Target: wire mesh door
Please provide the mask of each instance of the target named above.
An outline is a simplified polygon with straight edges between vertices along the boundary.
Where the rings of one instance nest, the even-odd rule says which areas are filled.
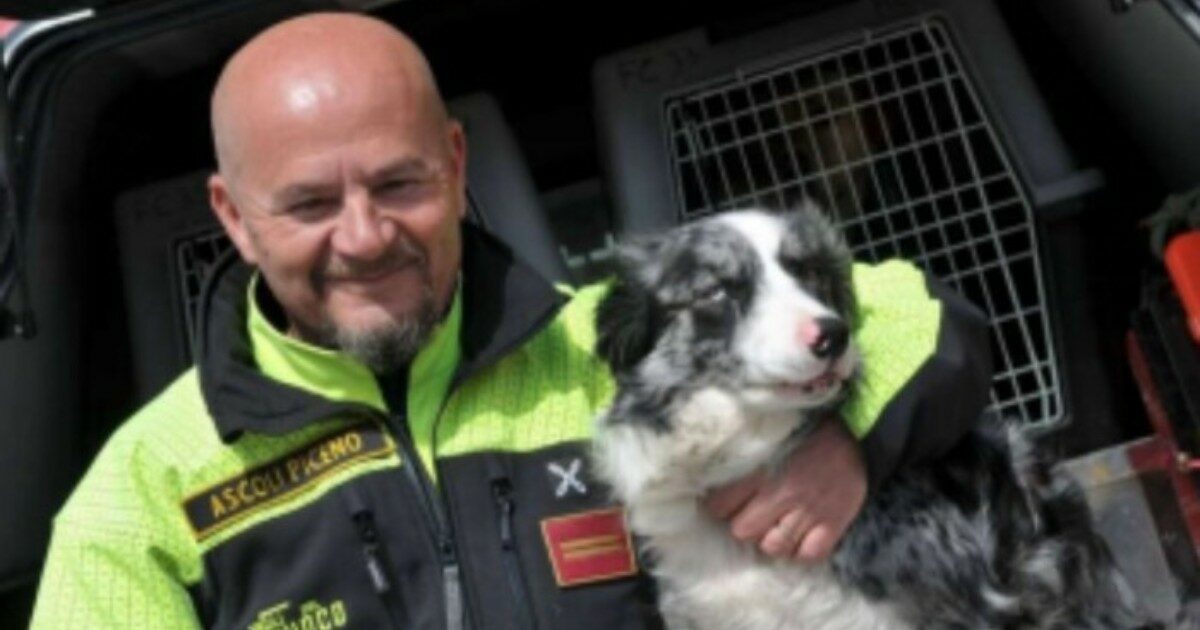
[[[175,259],[176,287],[180,293],[178,297],[183,308],[185,330],[181,331],[187,341],[187,347],[191,357],[195,357],[194,335],[203,285],[209,273],[221,255],[231,247],[232,243],[219,226],[179,239],[175,244]]]
[[[875,262],[896,256],[911,260],[953,286],[991,315],[992,347],[997,369],[992,388],[992,408],[1033,428],[1049,428],[1063,421],[1061,388],[1050,330],[1030,205],[943,21],[932,18],[867,35],[864,39],[813,58],[801,59],[755,73],[739,73],[672,95],[663,105],[681,222],[720,211],[751,206],[788,208],[807,198],[819,202],[842,230],[857,259]]]

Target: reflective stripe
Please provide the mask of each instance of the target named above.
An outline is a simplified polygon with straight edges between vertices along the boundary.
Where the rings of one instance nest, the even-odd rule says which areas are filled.
[[[443,590],[445,594],[445,612],[447,624],[447,630],[461,630],[465,629],[463,614],[462,589],[459,564],[443,566]]]

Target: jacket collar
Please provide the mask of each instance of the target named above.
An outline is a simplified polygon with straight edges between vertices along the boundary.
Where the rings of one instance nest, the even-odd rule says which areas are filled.
[[[246,431],[271,435],[285,434],[334,415],[378,413],[385,406],[375,378],[365,367],[344,355],[304,344],[283,335],[250,301],[256,273],[231,250],[215,266],[202,293],[196,343],[198,368],[203,396],[223,440],[230,442]],[[427,365],[445,379],[444,371],[453,371],[450,389],[504,357],[537,332],[555,315],[566,299],[552,285],[513,255],[510,249],[495,238],[470,224],[463,224],[463,271],[459,297],[439,332],[457,324],[457,361],[425,360],[426,353],[443,358],[452,350],[436,335],[414,362],[414,369]],[[254,294],[261,303],[273,301],[264,283]]]

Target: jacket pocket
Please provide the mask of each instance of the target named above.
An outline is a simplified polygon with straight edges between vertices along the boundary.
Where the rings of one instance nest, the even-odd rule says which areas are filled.
[[[662,627],[657,614],[652,580],[640,570],[637,561],[629,557],[623,530],[611,527],[621,522],[620,510],[610,502],[608,492],[590,477],[580,444],[566,444],[528,453],[474,453],[441,460],[439,468],[462,548],[471,552],[463,555],[467,591],[479,621],[478,630],[588,630],[593,629],[618,630]],[[553,531],[554,520],[565,518],[566,530]],[[593,532],[570,530],[581,522],[586,527],[600,527]],[[599,513],[615,514],[615,518],[602,522],[592,516]]]
[[[495,506],[497,513],[497,530],[507,584],[513,598],[514,620],[517,628],[535,629],[537,625],[532,611],[528,588],[523,570],[521,566],[514,525],[514,515],[516,511],[516,503],[511,482],[506,476],[491,479],[492,494],[495,500]]]
[[[350,517],[358,534],[361,547],[363,566],[369,578],[371,587],[385,611],[389,623],[387,628],[402,628],[399,620],[404,609],[401,591],[394,586],[391,567],[383,540],[375,521],[375,514],[362,500],[356,490],[348,488],[346,494],[350,509]]]
[[[425,547],[396,537],[396,532],[412,532],[410,522],[392,523],[395,509],[386,513],[372,507],[381,501],[368,502],[351,487],[358,482],[351,481],[309,505],[249,528],[208,551],[205,559],[206,575],[198,594],[204,609],[214,611],[209,627],[245,630],[277,630],[286,628],[361,629],[433,627],[441,611],[410,609],[411,595],[424,596],[424,590],[435,575],[436,562],[418,553]]]

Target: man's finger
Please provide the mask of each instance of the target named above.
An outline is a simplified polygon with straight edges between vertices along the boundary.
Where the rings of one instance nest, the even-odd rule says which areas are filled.
[[[806,532],[812,525],[812,517],[800,508],[789,512],[773,527],[765,534],[759,546],[762,551],[768,555],[776,557],[790,557],[798,553],[799,545],[804,538]]]
[[[804,563],[814,563],[826,560],[831,555],[845,528],[834,528],[826,524],[819,524],[807,531],[800,543],[795,555],[796,559]]]
[[[777,523],[788,511],[798,507],[794,501],[785,501],[779,489],[770,484],[768,487],[760,489],[740,510],[730,522],[731,532],[734,537],[743,541],[758,540]]]

